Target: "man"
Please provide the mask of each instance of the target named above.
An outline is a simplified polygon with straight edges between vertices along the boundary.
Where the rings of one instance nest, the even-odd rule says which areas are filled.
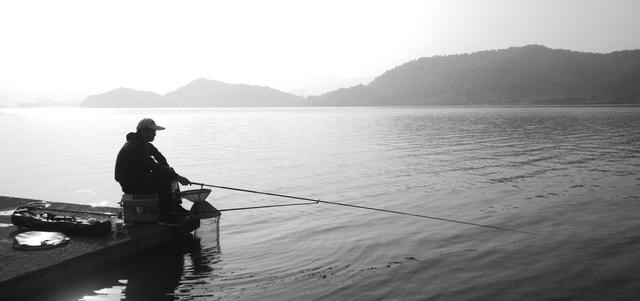
[[[173,200],[170,182],[177,180],[183,185],[191,183],[188,179],[178,174],[169,165],[166,159],[152,143],[158,131],[166,128],[156,125],[153,119],[145,118],[138,123],[135,133],[128,133],[126,137],[127,141],[118,153],[115,169],[115,179],[121,186],[124,193],[129,194],[157,193],[160,213],[159,224],[174,225],[180,224],[173,216],[187,212],[180,205]]]

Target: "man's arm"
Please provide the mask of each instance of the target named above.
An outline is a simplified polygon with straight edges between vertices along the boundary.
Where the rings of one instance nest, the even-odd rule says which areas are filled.
[[[157,148],[150,143],[149,144],[149,152],[152,157],[159,163],[156,164],[158,164],[169,169],[171,174],[183,185],[187,185],[191,182],[186,178],[178,174],[173,168],[169,167],[169,165],[165,157],[161,154]]]
[[[149,154],[160,164],[164,166],[169,167],[169,165],[166,159],[159,151],[155,146],[150,143],[148,143],[149,150]]]

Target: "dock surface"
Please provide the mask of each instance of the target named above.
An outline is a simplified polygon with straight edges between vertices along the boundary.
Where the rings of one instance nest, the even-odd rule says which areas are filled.
[[[32,202],[42,202],[38,200],[0,196],[0,300],[20,295],[26,292],[69,277],[78,277],[94,268],[132,255],[174,240],[188,234],[199,227],[199,220],[190,221],[179,227],[160,226],[154,223],[139,223],[126,228],[128,232],[116,235],[92,236],[68,235],[71,239],[70,243],[56,248],[37,250],[13,250],[14,235],[29,230],[21,229],[11,224],[11,215],[16,207]],[[46,202],[52,204],[52,208],[94,212],[117,213],[121,208],[109,207],[96,207],[87,205],[51,202]]]

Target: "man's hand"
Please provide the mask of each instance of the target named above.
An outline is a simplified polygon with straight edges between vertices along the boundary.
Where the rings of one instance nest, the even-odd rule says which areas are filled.
[[[178,175],[177,178],[178,182],[183,185],[187,185],[191,183],[188,179],[182,176]]]

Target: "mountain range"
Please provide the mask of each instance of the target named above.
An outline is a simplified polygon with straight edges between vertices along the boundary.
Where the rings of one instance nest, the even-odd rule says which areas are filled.
[[[302,97],[266,87],[224,83],[219,81],[199,79],[165,95],[122,88],[113,90],[99,95],[89,96],[81,105],[91,107],[147,107],[151,106],[174,107],[318,106],[405,106],[454,105],[567,105],[590,104],[640,104],[640,50],[619,51],[606,54],[589,53],[547,48],[539,44],[498,50],[491,50],[465,54],[419,58],[396,67],[382,74],[369,83],[336,90],[319,96]]]
[[[163,95],[152,92],[142,91],[126,88],[120,88],[98,95],[89,96],[81,105],[89,107],[245,107],[268,106],[306,106],[305,98],[266,87],[254,86],[239,84],[230,84],[208,79],[198,79],[176,90]]]

